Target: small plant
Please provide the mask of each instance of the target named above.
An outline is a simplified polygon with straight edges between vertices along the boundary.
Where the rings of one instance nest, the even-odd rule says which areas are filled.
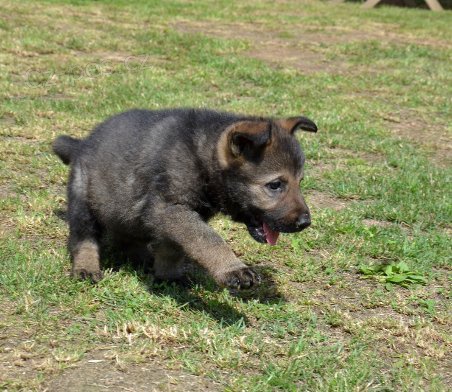
[[[359,267],[360,273],[364,274],[366,278],[375,278],[382,283],[385,283],[388,290],[391,286],[391,284],[397,284],[406,288],[412,284],[426,284],[427,282],[426,277],[416,271],[411,270],[405,262],[400,262],[396,264],[393,263],[389,264],[379,264],[371,266],[367,266],[363,265]]]
[[[435,314],[436,310],[436,301],[432,299],[423,299],[419,300],[418,304],[425,309],[428,314],[432,316]]]

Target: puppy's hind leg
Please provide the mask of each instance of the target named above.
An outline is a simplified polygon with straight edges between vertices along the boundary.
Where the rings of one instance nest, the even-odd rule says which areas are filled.
[[[68,188],[68,208],[69,228],[70,232],[69,239],[69,248],[72,260],[72,267],[71,276],[77,279],[89,279],[96,283],[102,279],[102,272],[100,268],[99,253],[99,225],[92,213],[87,202],[87,177],[81,165],[75,164],[71,172],[71,176]]]

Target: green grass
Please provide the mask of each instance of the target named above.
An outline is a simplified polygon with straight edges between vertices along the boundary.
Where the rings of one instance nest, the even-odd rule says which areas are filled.
[[[315,1],[263,2],[252,0],[237,2],[59,1],[17,2],[0,0],[0,303],[0,387],[7,390],[38,390],[101,350],[111,362],[124,369],[155,360],[162,366],[217,382],[218,389],[232,391],[314,390],[443,391],[450,385],[450,252],[451,204],[450,165],[451,81],[450,12],[433,13],[422,10],[388,7],[365,11],[352,2],[341,5]],[[313,227],[303,233],[283,236],[275,248],[255,244],[244,228],[221,216],[211,222],[243,260],[263,272],[266,283],[255,292],[236,295],[216,288],[210,279],[199,276],[191,289],[154,282],[152,276],[110,259],[105,279],[95,286],[68,278],[70,266],[66,250],[67,226],[57,213],[65,208],[66,169],[49,150],[55,135],[66,133],[81,137],[106,116],[134,107],[158,108],[175,106],[191,106],[274,116],[305,114],[319,123],[319,134],[299,136],[307,156],[306,178],[302,185],[313,214]],[[387,286],[377,280],[364,280],[359,267],[384,264],[405,265],[427,280],[427,285]],[[291,56],[283,56],[277,50],[283,45]]]

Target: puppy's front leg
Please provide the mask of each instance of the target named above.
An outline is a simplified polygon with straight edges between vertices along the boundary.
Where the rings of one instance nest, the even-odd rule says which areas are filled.
[[[218,284],[231,288],[248,288],[261,282],[259,275],[237,258],[222,238],[210,227],[205,223],[197,213],[180,205],[175,205],[159,209],[159,212],[152,215],[148,221],[148,224],[154,233],[164,238],[179,244],[187,255],[208,270]]]

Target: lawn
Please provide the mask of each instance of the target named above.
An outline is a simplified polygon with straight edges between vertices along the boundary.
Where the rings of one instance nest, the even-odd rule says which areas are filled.
[[[451,316],[451,167],[452,27],[450,11],[435,13],[420,9],[387,7],[363,11],[355,1],[338,5],[328,1],[97,1],[0,1],[0,390],[98,391],[111,390],[224,391],[446,391],[452,385]],[[305,115],[317,121],[319,133],[298,135],[308,158],[302,188],[312,212],[313,226],[302,233],[283,235],[276,247],[260,245],[251,238],[244,227],[219,216],[211,222],[240,257],[262,273],[265,282],[257,290],[235,294],[218,288],[194,266],[189,287],[158,283],[141,268],[110,258],[105,261],[106,278],[96,285],[69,279],[65,187],[68,170],[51,152],[51,143],[59,133],[82,137],[107,116],[133,107],[158,108],[179,106],[202,107],[267,116]]]

